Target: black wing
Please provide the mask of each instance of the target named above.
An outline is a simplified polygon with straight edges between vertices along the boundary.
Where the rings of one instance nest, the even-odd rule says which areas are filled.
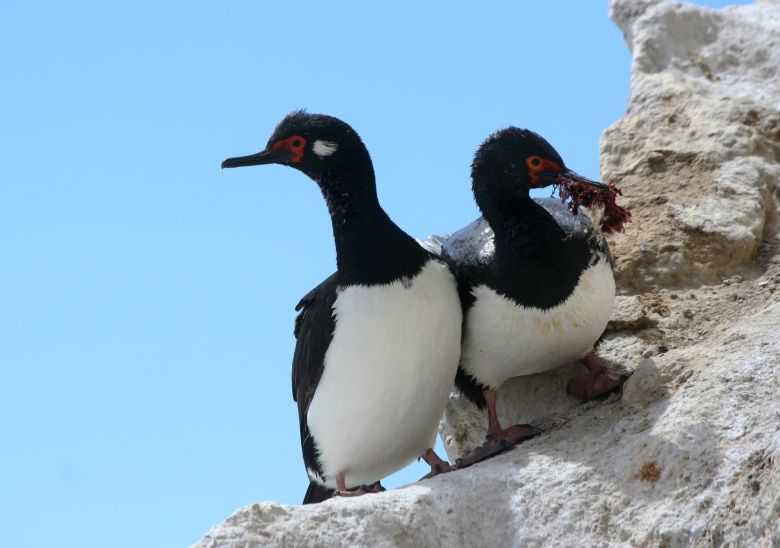
[[[331,341],[335,327],[335,321],[333,315],[333,305],[336,299],[337,275],[334,273],[300,300],[295,309],[299,312],[295,322],[294,334],[297,340],[292,365],[292,387],[293,399],[297,402],[299,415],[300,432],[304,461],[307,467],[313,469],[322,477],[323,473],[318,462],[315,443],[309,431],[306,419],[307,412],[323,371],[325,354]]]
[[[494,237],[493,230],[483,217],[479,217],[478,219],[444,239],[441,245],[441,255],[451,262],[460,265],[477,266],[487,264],[491,261],[494,253]]]
[[[472,287],[479,284],[483,280],[485,273],[490,267],[494,254],[494,233],[485,218],[481,217],[465,227],[451,234],[445,239],[439,239],[440,255],[449,265],[456,277],[464,315],[473,303],[474,298],[471,292]]]

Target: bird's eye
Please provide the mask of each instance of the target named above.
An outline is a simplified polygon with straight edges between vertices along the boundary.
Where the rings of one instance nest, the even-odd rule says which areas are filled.
[[[533,156],[529,158],[528,159],[528,165],[533,168],[537,168],[542,165],[542,160],[538,157],[537,156]]]
[[[271,146],[271,150],[278,152],[287,152],[293,154],[290,161],[293,163],[299,163],[302,161],[305,151],[306,139],[299,135],[293,135],[284,139],[278,140]]]

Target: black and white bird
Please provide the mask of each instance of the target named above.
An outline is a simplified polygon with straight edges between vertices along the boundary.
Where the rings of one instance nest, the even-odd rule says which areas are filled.
[[[563,179],[600,188],[607,187],[568,170],[560,156],[546,140],[531,131],[510,127],[490,136],[478,149],[472,165],[473,193],[483,217],[445,239],[428,239],[456,273],[464,312],[464,326],[461,361],[456,383],[458,389],[481,409],[488,408],[489,429],[485,444],[459,460],[459,466],[470,465],[537,434],[539,430],[529,425],[501,426],[496,413],[496,389],[509,378],[540,373],[581,359],[592,374],[570,379],[569,392],[586,399],[595,397],[621,385],[627,377],[626,373],[605,368],[592,353],[594,344],[602,334],[611,315],[615,297],[615,285],[608,246],[602,235],[583,214],[574,215],[557,199],[535,200],[530,197],[529,190],[558,184]]]
[[[281,120],[262,153],[224,160],[223,168],[275,163],[297,168],[318,183],[331,215],[338,270],[299,301],[295,329],[296,343],[292,371],[293,397],[298,406],[303,459],[311,482],[303,503],[320,502],[335,491],[341,495],[360,494],[379,488],[378,481],[421,456],[431,467],[431,475],[452,469],[432,451],[439,422],[459,366],[462,314],[455,278],[445,262],[424,249],[391,220],[379,204],[371,158],[359,135],[348,125],[335,117],[296,111]]]

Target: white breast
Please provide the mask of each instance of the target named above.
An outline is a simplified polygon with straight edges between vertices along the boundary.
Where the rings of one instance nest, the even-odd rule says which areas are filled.
[[[484,285],[476,287],[473,291],[476,301],[468,313],[463,347],[462,364],[465,370],[487,386],[495,388],[511,377],[534,374],[576,361],[588,353],[605,328],[612,312],[615,295],[615,284],[610,264],[604,259],[584,271],[576,288],[566,301],[555,307],[544,311],[518,305]]]
[[[439,421],[454,381],[459,359],[462,315],[454,278],[446,265],[439,261],[430,261],[414,279],[381,286],[351,286],[339,290],[334,306],[336,325],[333,338],[326,354],[323,373],[307,415],[308,424],[319,451],[319,459],[329,487],[335,487],[335,475],[344,471],[347,486],[372,483],[402,468],[433,445]]]

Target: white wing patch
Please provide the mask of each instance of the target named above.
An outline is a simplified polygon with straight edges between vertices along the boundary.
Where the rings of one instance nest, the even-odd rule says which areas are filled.
[[[338,143],[331,141],[320,140],[316,140],[313,144],[312,150],[321,158],[331,155],[337,151],[339,147]]]

